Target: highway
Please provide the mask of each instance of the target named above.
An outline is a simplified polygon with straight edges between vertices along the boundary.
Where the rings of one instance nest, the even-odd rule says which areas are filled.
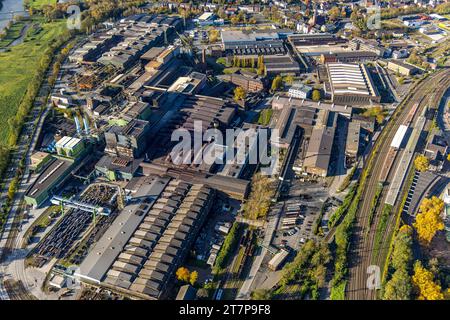
[[[390,144],[399,126],[405,122],[413,105],[419,102],[419,106],[412,121],[412,128],[416,125],[424,108],[434,101],[425,98],[434,92],[447,88],[450,84],[450,70],[443,70],[431,75],[416,86],[411,93],[395,112],[383,131],[374,148],[375,152],[372,156],[372,165],[369,171],[354,225],[349,255],[349,280],[346,290],[346,298],[352,300],[371,300],[377,298],[377,290],[371,290],[366,286],[369,275],[367,271],[369,266],[374,264],[381,267],[384,265],[383,256],[380,252],[385,250],[389,239],[388,235],[392,230],[395,220],[397,205],[393,208],[383,235],[382,245],[375,259],[373,256],[376,231],[384,205],[387,190],[395,175],[396,169],[401,163],[400,159],[405,150],[398,152],[383,189],[377,209],[371,224],[369,214],[381,174],[387,169],[384,165],[390,148]]]

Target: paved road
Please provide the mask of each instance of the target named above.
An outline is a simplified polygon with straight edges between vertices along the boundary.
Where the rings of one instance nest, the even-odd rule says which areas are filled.
[[[261,267],[264,258],[268,252],[267,248],[271,245],[272,238],[279,221],[280,215],[276,214],[270,218],[265,230],[263,245],[259,255],[254,260],[248,275],[244,281],[237,295],[236,300],[246,300],[250,299],[250,295],[252,291],[252,287],[255,277],[257,273]]]

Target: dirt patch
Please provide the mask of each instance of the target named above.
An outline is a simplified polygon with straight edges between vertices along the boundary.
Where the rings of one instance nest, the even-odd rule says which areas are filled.
[[[434,257],[439,259],[441,265],[450,265],[450,243],[446,241],[445,232],[441,231],[442,232],[438,232],[432,241],[429,247],[425,251],[426,255],[432,258]]]

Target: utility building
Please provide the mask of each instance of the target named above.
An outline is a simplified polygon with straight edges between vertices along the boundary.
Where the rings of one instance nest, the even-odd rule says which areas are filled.
[[[330,84],[329,93],[334,103],[346,105],[369,105],[373,103],[380,103],[381,98],[374,84],[369,71],[365,65],[361,64],[335,63],[329,63],[327,66],[328,79]]]

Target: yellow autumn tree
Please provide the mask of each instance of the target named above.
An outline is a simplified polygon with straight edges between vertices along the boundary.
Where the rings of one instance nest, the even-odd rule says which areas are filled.
[[[417,231],[418,235],[420,241],[425,244],[429,244],[438,230],[444,230],[444,226],[442,214],[444,207],[444,202],[436,196],[431,197],[433,198],[425,198],[422,202],[419,209],[419,213],[417,214],[415,223],[413,224]]]
[[[412,235],[412,231],[413,231],[411,227],[409,225],[405,224],[400,227],[399,232],[409,234],[407,235]]]
[[[246,96],[246,92],[245,89],[239,86],[234,89],[234,100],[237,101],[244,100]]]
[[[198,276],[198,272],[196,271],[192,271],[194,272],[191,272],[189,281],[191,285],[195,285],[196,281],[197,283]]]
[[[429,160],[426,156],[422,155],[418,155],[414,161],[415,169],[421,172],[428,170],[429,166]]]
[[[418,300],[444,300],[444,295],[441,291],[441,286],[434,282],[434,278],[433,273],[424,268],[420,262],[421,261],[417,261],[414,265],[414,274],[412,280],[414,286],[418,293]]]
[[[188,269],[184,267],[181,267],[177,269],[176,274],[177,279],[181,281],[188,282],[189,282],[190,278],[190,273]]]

